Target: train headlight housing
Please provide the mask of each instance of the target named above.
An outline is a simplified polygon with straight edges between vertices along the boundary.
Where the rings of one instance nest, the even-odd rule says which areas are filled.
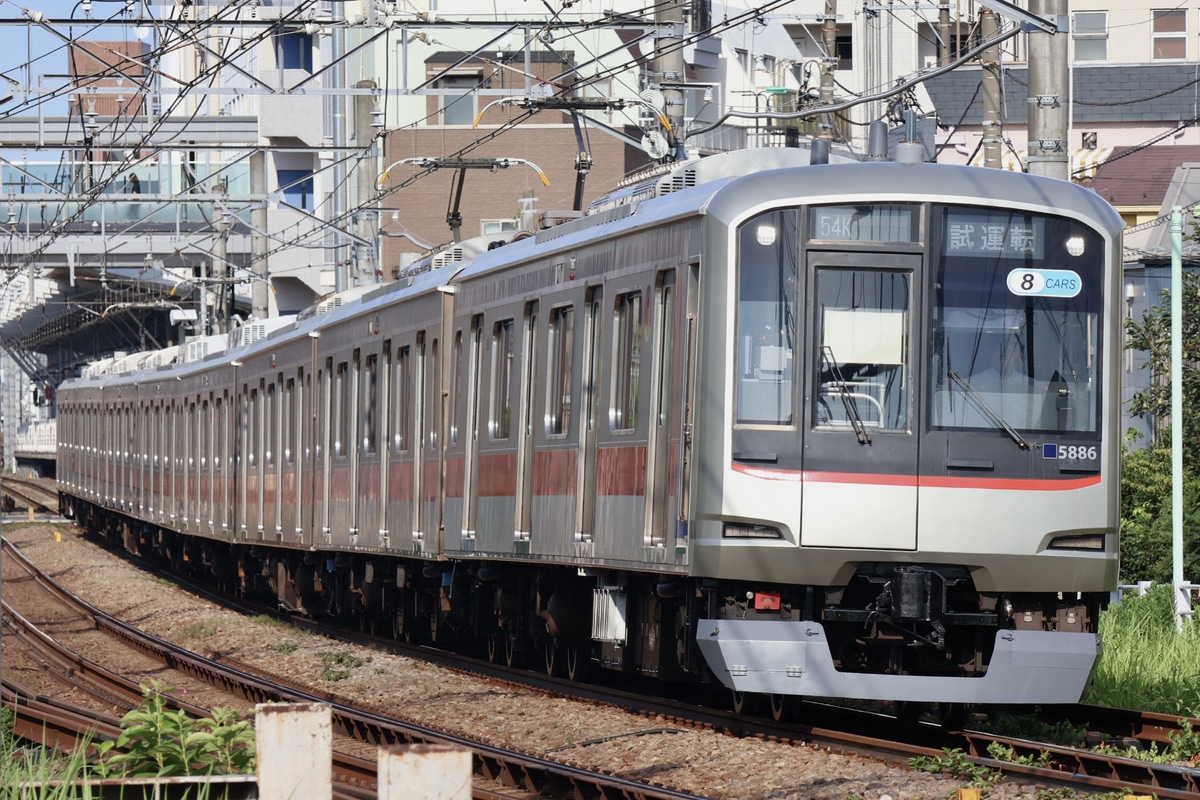
[[[1099,551],[1105,550],[1105,535],[1101,533],[1063,536],[1053,538],[1048,545],[1048,549],[1057,550],[1076,550]]]
[[[738,523],[725,523],[723,530],[723,538],[732,539],[783,539],[782,532],[777,528],[762,525]]]
[[[776,241],[777,233],[775,226],[766,224],[757,226],[756,233],[756,239],[759,244],[763,246],[770,246]]]
[[[1071,256],[1076,257],[1083,255],[1085,248],[1085,242],[1082,236],[1074,236],[1067,239],[1065,244],[1067,251]]]

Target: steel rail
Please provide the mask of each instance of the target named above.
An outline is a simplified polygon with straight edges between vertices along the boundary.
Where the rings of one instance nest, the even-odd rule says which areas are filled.
[[[51,578],[6,539],[2,546],[42,587],[94,619],[98,629],[171,668],[257,703],[278,702],[324,703],[331,707],[334,731],[375,745],[414,744],[448,744],[472,751],[475,774],[500,785],[547,796],[561,796],[564,792],[579,800],[626,798],[633,800],[701,800],[696,796],[610,775],[605,775],[435,731],[350,707],[326,695],[311,693],[285,684],[241,672],[143,632],[90,605]],[[357,767],[349,763],[338,766],[339,774],[349,777],[357,768],[359,780],[365,780],[363,761]]]

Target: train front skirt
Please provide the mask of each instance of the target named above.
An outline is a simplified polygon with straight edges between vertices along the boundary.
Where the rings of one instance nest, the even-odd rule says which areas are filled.
[[[740,692],[788,695],[926,702],[1042,704],[1070,702],[1081,697],[1102,649],[1099,634],[1008,630],[998,631],[987,674],[979,677],[955,677],[839,672],[835,667],[824,628],[820,623],[809,621],[703,620],[697,633],[697,642],[710,668],[725,686]]]

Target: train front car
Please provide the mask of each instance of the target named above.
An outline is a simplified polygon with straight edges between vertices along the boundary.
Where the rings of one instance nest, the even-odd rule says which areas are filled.
[[[759,172],[722,187],[708,205],[702,359],[698,380],[692,574],[701,577],[709,611],[695,631],[699,649],[715,675],[734,692],[965,703],[1049,703],[1078,701],[1100,651],[1097,616],[1117,582],[1118,538],[1120,218],[1095,194],[1070,183],[993,170],[925,164],[866,163]]]

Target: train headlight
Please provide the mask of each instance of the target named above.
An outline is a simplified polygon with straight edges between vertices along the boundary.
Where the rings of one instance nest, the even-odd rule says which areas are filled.
[[[1056,537],[1049,542],[1048,549],[1071,550],[1080,550],[1103,551],[1105,547],[1105,534],[1085,534]]]
[[[1074,236],[1067,239],[1065,245],[1068,253],[1072,256],[1077,257],[1083,255],[1085,248],[1085,242],[1083,238],[1078,236]]]
[[[763,246],[770,246],[776,241],[777,233],[775,226],[771,225],[759,225],[756,230],[756,239],[759,244]]]
[[[723,529],[723,538],[748,539],[783,539],[780,529],[768,526],[750,524],[726,523]]]

